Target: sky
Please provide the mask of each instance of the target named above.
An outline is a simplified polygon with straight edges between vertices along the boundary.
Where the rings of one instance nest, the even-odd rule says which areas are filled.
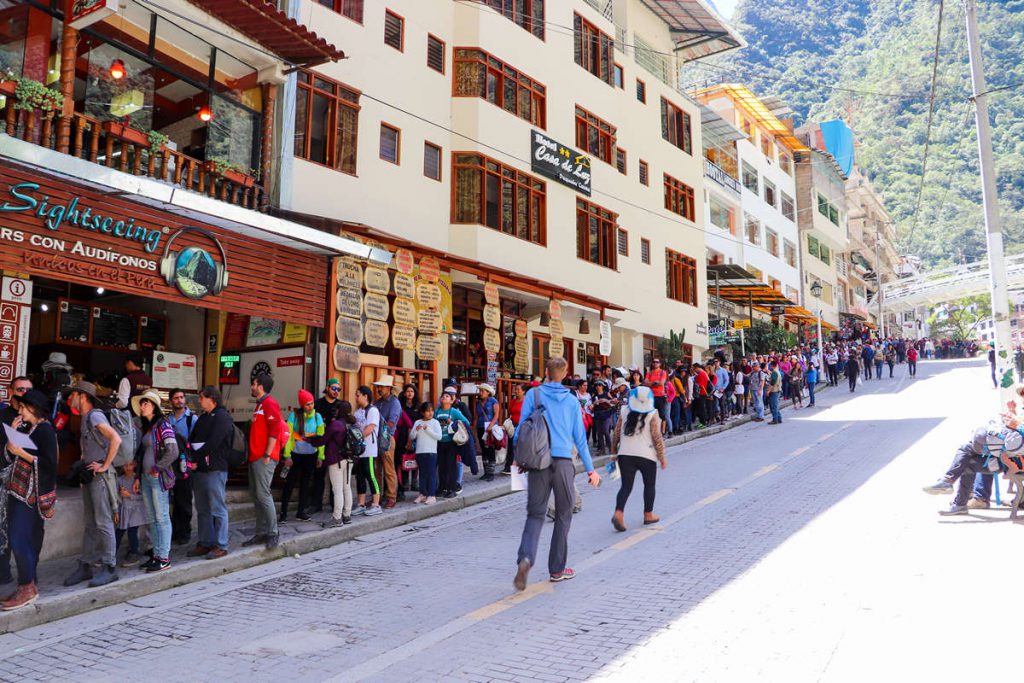
[[[738,0],[711,0],[724,19],[731,19],[735,6],[738,4]]]

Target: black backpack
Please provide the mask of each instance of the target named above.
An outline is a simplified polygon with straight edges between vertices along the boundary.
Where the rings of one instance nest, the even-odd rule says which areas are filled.
[[[364,436],[357,426],[353,425],[347,425],[345,437],[345,452],[348,457],[355,458],[361,457],[366,449],[366,445]]]
[[[226,454],[226,461],[229,468],[234,468],[240,466],[246,462],[248,453],[245,437],[240,428],[234,423],[232,423],[233,432],[231,438],[230,446]]]

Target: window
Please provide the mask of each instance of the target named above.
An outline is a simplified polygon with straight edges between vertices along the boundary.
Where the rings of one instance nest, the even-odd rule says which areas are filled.
[[[808,253],[816,258],[820,258],[819,242],[817,238],[808,234]]]
[[[745,269],[753,275],[755,280],[764,281],[764,272],[748,263],[747,262]]]
[[[579,258],[612,269],[616,269],[617,243],[617,214],[582,199],[577,199],[577,254]]]
[[[380,145],[379,152],[380,158],[396,165],[400,163],[400,129],[391,126],[382,122],[380,130]]]
[[[828,247],[824,244],[820,244],[819,247],[820,254],[819,257],[822,262],[828,265],[831,265],[830,251]]]
[[[774,159],[774,146],[772,138],[766,134],[761,134],[760,139],[762,153],[770,161]]]
[[[574,53],[576,63],[591,73],[610,85],[614,85],[613,63],[612,59],[614,44],[613,38],[602,32],[595,26],[583,18],[578,14],[574,14]]]
[[[712,224],[734,235],[736,231],[735,227],[734,210],[719,200],[712,194],[709,198],[709,206],[710,220]]]
[[[441,147],[429,142],[424,142],[424,166],[423,170],[424,176],[435,180],[440,181],[442,173],[441,166]]]
[[[404,19],[390,10],[386,10],[384,26],[384,43],[389,46],[399,51],[404,51]]]
[[[650,244],[649,240],[644,238],[645,239],[641,239],[641,259],[642,263],[647,264],[651,264],[650,257]]]
[[[619,228],[617,236],[617,251],[619,256],[628,256],[628,233],[626,230]]]
[[[751,144],[755,144],[755,133],[751,122],[747,119],[742,119],[742,132],[746,135],[748,140]]]
[[[579,148],[608,163],[612,163],[612,156],[616,134],[616,128],[607,122],[576,105],[576,143]]]
[[[761,245],[761,224],[757,219],[748,215],[745,218],[746,238],[748,242],[754,245]]]
[[[780,168],[789,175],[792,175],[792,161],[791,157],[787,155],[780,152],[778,160]]]
[[[776,278],[770,277],[768,283],[770,287],[776,291],[781,293],[782,289],[782,285],[781,281]]]
[[[834,224],[838,226],[840,222],[838,209],[822,195],[820,193],[817,195],[818,203],[818,212],[831,221]]]
[[[297,90],[294,152],[297,157],[325,165],[350,174],[356,173],[359,93],[341,84],[309,71],[299,70],[297,74]]]
[[[787,264],[792,267],[797,267],[797,262],[796,245],[788,240],[784,240],[784,257]]]
[[[480,224],[540,245],[546,244],[546,186],[544,182],[534,177],[479,154],[455,152],[453,156],[452,169],[454,180],[452,214],[452,223]]]
[[[362,23],[363,19],[363,10],[364,0],[318,0],[320,4],[331,9],[356,22]]]
[[[779,237],[776,231],[766,228],[765,231],[765,245],[768,252],[777,257],[779,254]]]
[[[492,55],[477,48],[454,48],[454,97],[479,97],[541,128],[546,128],[546,89],[544,85],[520,72]]]
[[[827,283],[822,283],[823,287],[822,300],[828,305],[833,305],[834,288],[831,284]]]
[[[691,123],[689,115],[662,97],[661,102],[661,122],[663,138],[688,154],[692,154]]]
[[[784,217],[791,221],[795,222],[796,218],[795,213],[795,207],[794,200],[784,193],[781,193],[781,211]]]
[[[639,165],[639,178],[642,185],[649,186],[649,169],[648,165],[646,161],[640,160]]]
[[[646,103],[646,87],[645,82],[640,79],[636,79],[636,94],[637,100],[642,103]]]
[[[616,168],[621,174],[626,175],[627,173],[627,160],[626,151],[616,146]]]
[[[742,162],[742,180],[743,186],[752,192],[756,195],[759,194],[758,174],[756,170],[746,162]]]
[[[666,248],[666,268],[667,294],[668,298],[695,306],[697,306],[697,294],[696,261],[692,258]]]
[[[695,204],[694,189],[667,174],[664,174],[664,198],[665,208],[691,221],[695,221]]]
[[[427,35],[427,63],[428,67],[440,73],[445,73],[445,43],[432,35]]]
[[[613,64],[613,74],[614,86],[621,89],[624,89],[624,76],[623,67],[618,64]]]
[[[543,41],[545,37],[545,0],[485,0],[487,4],[513,22]]]
[[[787,285],[785,287],[785,293],[786,297],[793,301],[799,301],[799,293],[797,289],[791,286]]]
[[[773,207],[777,206],[776,196],[777,192],[776,187],[772,182],[765,179],[764,184],[764,201],[768,204]]]

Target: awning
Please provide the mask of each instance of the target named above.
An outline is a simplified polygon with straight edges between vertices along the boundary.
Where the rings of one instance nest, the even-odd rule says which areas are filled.
[[[859,322],[867,321],[865,317],[855,313],[851,312],[840,312],[839,315],[845,317],[855,320]]]
[[[795,303],[767,284],[757,279],[753,274],[734,264],[719,264],[707,266],[707,277],[708,291],[730,302],[753,306],[759,310],[764,310],[774,306],[778,306],[799,308]]]
[[[745,86],[741,84],[721,84],[697,91],[693,96],[700,101],[706,101],[708,96],[723,92],[755,119],[758,124],[768,130],[777,141],[784,145],[793,152],[806,152],[810,149],[796,137],[789,127],[777,118],[773,111],[782,111],[780,102],[776,99],[771,99],[772,109]]]
[[[722,19],[711,5],[703,0],[643,0],[644,4],[668,25],[677,50],[686,62],[747,46],[747,42],[729,25]]]
[[[743,139],[747,137],[744,133],[705,104],[700,104],[702,133],[706,137],[712,137],[719,145]]]
[[[263,0],[189,0],[195,5],[257,42],[287,61],[300,66],[313,66],[330,61],[336,61],[346,58],[343,52],[278,9],[274,3]]]
[[[821,325],[824,330],[833,331],[838,331],[838,328],[825,320],[821,320]]]

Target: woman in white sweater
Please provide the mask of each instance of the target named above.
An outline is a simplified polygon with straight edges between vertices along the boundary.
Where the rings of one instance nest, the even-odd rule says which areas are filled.
[[[410,440],[414,441],[417,464],[419,472],[419,496],[415,499],[415,503],[432,504],[436,502],[437,476],[437,457],[438,443],[442,437],[442,431],[439,421],[433,418],[433,407],[430,402],[423,402],[419,408],[420,419],[415,422],[410,433]]]
[[[667,467],[661,430],[661,421],[654,404],[654,397],[650,387],[640,386],[632,389],[629,394],[628,404],[621,409],[620,418],[617,422],[613,439],[613,448],[618,455],[614,457],[621,472],[620,489],[617,495],[615,512],[611,521],[614,528],[622,533],[626,528],[623,517],[625,505],[631,493],[637,471],[642,475],[644,487],[644,525],[657,523],[660,519],[653,514],[656,473],[659,462],[663,470]]]

